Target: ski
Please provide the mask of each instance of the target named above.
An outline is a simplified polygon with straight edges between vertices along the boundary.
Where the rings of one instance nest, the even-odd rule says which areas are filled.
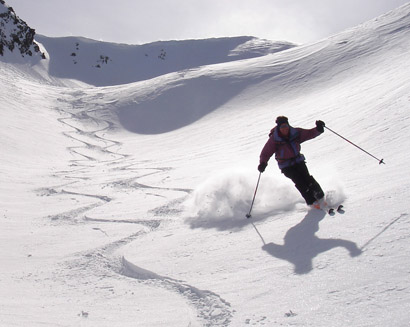
[[[312,205],[310,206],[316,209],[322,210],[326,213],[332,216],[333,216],[337,213],[335,212],[343,214],[345,212],[344,210],[344,206],[341,204],[340,204],[336,207],[329,205],[325,199],[320,199]]]
[[[337,212],[341,214],[345,213],[344,207],[342,204],[340,205],[335,209],[336,208],[332,208],[328,209],[328,214],[332,216]]]

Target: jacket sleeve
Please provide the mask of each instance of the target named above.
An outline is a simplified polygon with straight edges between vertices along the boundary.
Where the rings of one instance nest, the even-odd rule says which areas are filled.
[[[321,133],[318,131],[317,131],[316,127],[311,129],[306,129],[298,128],[300,135],[300,143],[302,143],[306,141],[314,138],[320,135]]]
[[[269,160],[276,151],[276,146],[272,136],[270,137],[263,148],[260,155],[260,163],[268,163]]]

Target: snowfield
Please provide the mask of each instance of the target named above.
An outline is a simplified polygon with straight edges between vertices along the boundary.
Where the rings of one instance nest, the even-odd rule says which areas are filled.
[[[103,43],[81,38],[37,38],[47,60],[22,58],[11,52],[0,60],[0,258],[0,326],[364,326],[410,326],[410,169],[408,164],[410,143],[410,3],[382,16],[317,43],[297,46],[245,37],[158,43],[139,47]],[[290,181],[281,175],[273,158],[262,175],[251,219],[246,219],[257,181],[259,154],[278,115],[287,115],[292,126],[312,128],[317,119],[387,163],[382,165],[329,131],[301,146],[310,171],[336,203],[344,202],[346,213],[332,216],[307,207]]]

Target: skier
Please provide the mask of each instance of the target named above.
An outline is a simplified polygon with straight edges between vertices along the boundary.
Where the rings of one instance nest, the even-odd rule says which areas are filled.
[[[320,120],[316,121],[316,127],[311,129],[295,128],[289,125],[288,118],[284,116],[279,116],[276,120],[276,126],[270,131],[269,138],[261,152],[260,157],[260,163],[258,167],[259,172],[264,172],[272,155],[274,154],[282,173],[293,181],[296,187],[308,205],[320,208],[320,200],[324,198],[324,192],[316,180],[310,174],[305,163],[305,156],[299,152],[301,148],[300,144],[316,137],[324,132],[325,123]]]

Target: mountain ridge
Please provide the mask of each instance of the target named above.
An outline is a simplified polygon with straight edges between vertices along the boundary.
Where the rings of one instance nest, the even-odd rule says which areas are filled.
[[[288,42],[275,42],[248,36],[238,37],[215,38],[200,40],[161,41],[140,45],[130,45],[105,42],[79,37],[50,38],[45,36],[37,35],[36,40],[44,46],[50,59],[49,69],[50,75],[61,78],[76,79],[94,86],[107,86],[132,83],[153,78],[173,72],[193,69],[201,66],[234,61],[263,56],[269,54],[286,50],[296,46]]]
[[[6,5],[5,0],[0,0],[0,56],[4,56],[6,50],[13,52],[16,48],[22,57],[29,56],[31,57],[37,54],[43,59],[45,59],[45,55],[40,50],[40,48],[34,40],[35,30],[27,25],[28,24],[17,16],[13,8]]]

